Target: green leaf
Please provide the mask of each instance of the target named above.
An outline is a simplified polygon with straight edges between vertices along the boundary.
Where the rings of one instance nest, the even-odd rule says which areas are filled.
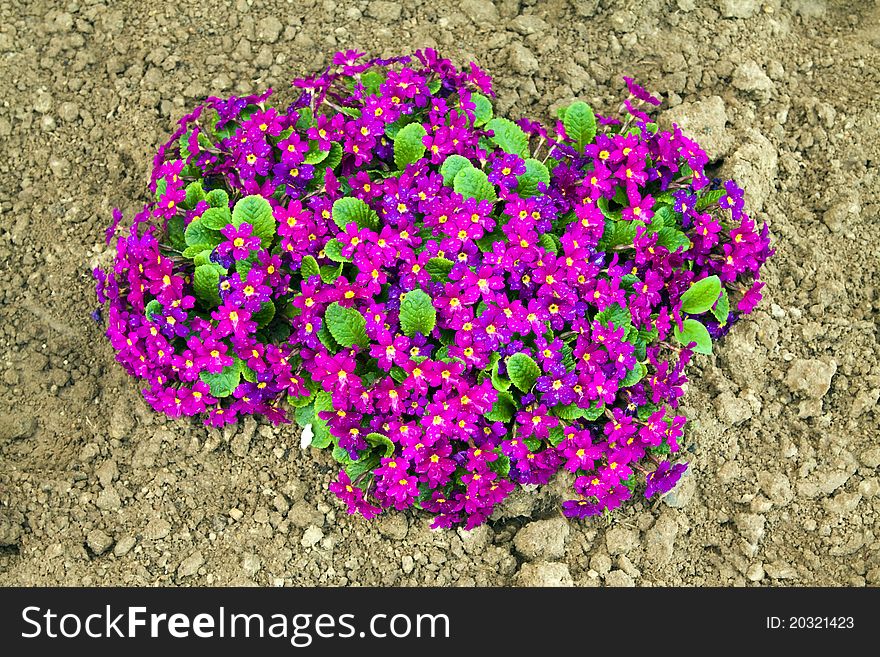
[[[551,409],[551,413],[558,418],[565,420],[573,420],[585,417],[585,413],[586,411],[575,404],[570,404],[566,405],[559,405],[555,406]]]
[[[240,366],[241,376],[248,382],[253,383],[257,383],[257,373],[243,362],[242,362]]]
[[[200,180],[196,180],[188,184],[185,189],[186,197],[182,205],[186,209],[191,210],[201,201],[205,199],[205,194]]]
[[[341,346],[338,343],[333,337],[328,328],[326,321],[322,323],[321,328],[317,331],[317,336],[319,340],[331,354],[335,354]]]
[[[643,227],[644,223],[640,221],[619,220],[611,222],[610,229],[606,221],[606,227],[599,245],[600,250],[610,250],[617,246],[625,245],[630,246],[634,243],[635,238],[638,227]]]
[[[309,144],[309,148],[304,157],[304,160],[306,164],[316,165],[324,161],[330,153],[330,150],[323,150],[319,148],[319,142],[310,140]]]
[[[510,470],[510,460],[508,456],[502,453],[498,447],[493,451],[499,456],[496,460],[489,463],[489,469],[503,477],[508,477]]]
[[[186,245],[191,246],[208,244],[214,246],[220,244],[223,240],[222,235],[217,231],[210,229],[203,224],[200,219],[195,219],[186,227],[185,234]]]
[[[533,358],[527,354],[519,352],[508,357],[506,361],[506,366],[508,375],[512,383],[522,392],[529,392],[534,385],[537,378],[541,372],[540,368]]]
[[[558,237],[557,239],[552,233],[543,233],[539,238],[539,244],[548,252],[554,255],[558,254],[559,244],[557,244]]]
[[[436,323],[436,312],[431,297],[421,289],[417,289],[407,292],[402,299],[400,309],[400,323],[402,331],[406,336],[412,337],[416,332],[426,336],[430,335]]]
[[[339,263],[338,265],[324,265],[320,267],[320,276],[322,281],[326,284],[331,284],[342,274],[343,263]]]
[[[497,200],[497,194],[494,186],[489,182],[486,174],[481,170],[472,167],[461,169],[456,175],[454,179],[453,186],[454,191],[466,198],[474,198],[479,201],[484,200],[494,201]]]
[[[564,115],[563,122],[566,134],[570,140],[574,142],[578,150],[583,152],[586,146],[593,141],[596,133],[596,121],[594,113],[591,107],[582,101],[577,101],[569,106],[566,110]]]
[[[712,309],[712,314],[722,326],[727,323],[730,307],[728,294],[726,289],[724,289],[716,304]]]
[[[637,362],[634,368],[628,372],[620,384],[621,387],[629,387],[634,385],[644,378],[647,373],[647,367],[642,362]]]
[[[305,255],[302,260],[300,269],[300,273],[304,281],[308,281],[313,276],[320,275],[320,269],[316,260],[312,255]]]
[[[467,168],[474,168],[469,159],[457,154],[452,154],[446,158],[440,168],[440,172],[443,177],[444,185],[451,186],[458,172]]]
[[[680,248],[687,252],[691,247],[691,242],[683,232],[677,229],[670,227],[664,227],[657,232],[658,236],[658,244],[666,248],[672,253],[676,252]]]
[[[148,321],[156,321],[153,316],[162,316],[163,312],[163,306],[159,301],[154,299],[147,303],[145,309],[145,315]]]
[[[197,253],[193,258],[193,264],[197,267],[203,265],[209,264],[213,264],[210,259],[211,254],[214,249],[210,248]]]
[[[480,127],[491,121],[493,114],[493,107],[491,101],[485,96],[479,93],[471,93],[471,100],[475,105],[474,116],[475,114],[474,127]]]
[[[237,228],[246,222],[253,227],[253,234],[260,237],[263,248],[270,246],[275,236],[276,224],[270,203],[260,195],[250,195],[241,199],[235,204],[232,214],[232,222]]]
[[[221,230],[232,222],[232,218],[231,213],[228,207],[222,207],[220,208],[210,208],[203,213],[200,220],[205,227],[214,230]]]
[[[299,409],[306,406],[311,404],[313,400],[313,397],[307,394],[303,396],[288,396],[288,401],[294,408]]]
[[[377,229],[379,219],[377,213],[373,210],[361,199],[352,197],[336,199],[332,207],[332,217],[334,222],[341,230],[345,230],[346,226],[350,223],[354,223],[360,228],[367,228],[373,230]]]
[[[425,266],[427,273],[431,276],[432,280],[439,282],[444,282],[448,280],[448,275],[454,263],[449,259],[441,257],[438,257],[429,259]]]
[[[721,197],[727,192],[723,189],[718,189],[716,190],[710,190],[704,191],[696,203],[695,208],[697,211],[701,211],[718,202]]]
[[[400,130],[394,138],[394,161],[399,170],[403,170],[407,165],[418,161],[424,154],[426,148],[422,141],[427,133],[424,127],[419,123],[411,123]]]
[[[190,246],[183,250],[181,255],[185,258],[193,259],[199,254],[206,250],[211,251],[214,247],[210,244],[198,244],[196,245]]]
[[[219,289],[218,290],[220,272],[218,267],[212,264],[207,264],[196,267],[194,272],[193,283],[196,296],[205,304],[209,307],[217,306],[220,302]]]
[[[342,147],[338,142],[333,142],[327,159],[322,163],[318,170],[335,169],[341,162],[343,151]]]
[[[181,251],[186,248],[184,219],[183,215],[176,215],[167,221],[167,234],[166,241],[176,250]]]
[[[208,192],[206,196],[206,200],[212,208],[226,208],[228,211],[229,205],[229,198],[227,192],[222,189],[216,189]]]
[[[549,432],[548,439],[550,443],[554,448],[558,446],[563,440],[565,436],[565,430],[563,426],[559,425],[551,428]]]
[[[594,421],[598,419],[604,413],[605,407],[604,402],[599,404],[592,402],[589,408],[583,410],[583,418],[590,421]]]
[[[368,95],[378,95],[380,86],[385,80],[385,74],[377,70],[370,70],[361,75],[361,83]]]
[[[334,410],[331,393],[321,390],[316,393],[313,406],[314,414],[312,421],[313,437],[310,446],[321,449],[330,445],[332,441],[332,436],[330,433],[327,422],[319,416],[319,413]]]
[[[324,248],[324,255],[331,260],[338,263],[347,263],[352,261],[351,258],[344,257],[341,253],[343,246],[339,240],[334,238],[328,241]]]
[[[344,308],[334,301],[325,312],[325,323],[334,340],[341,346],[348,348],[356,344],[364,348],[369,345],[369,340],[365,331],[365,319],[359,311],[353,308]]]
[[[550,175],[549,171],[545,165],[537,160],[530,158],[525,160],[526,172],[518,177],[518,184],[516,190],[520,196],[532,197],[539,193],[538,185],[542,182],[546,184],[550,183]]]
[[[519,155],[524,158],[529,158],[529,150],[528,137],[522,129],[511,120],[504,118],[494,118],[486,124],[486,129],[493,131],[494,135],[489,139],[503,150],[508,153]]]
[[[389,458],[393,456],[395,451],[395,445],[389,438],[382,434],[376,433],[368,433],[365,438],[366,442],[370,445],[384,450],[382,456]]]
[[[315,125],[313,113],[311,107],[305,107],[297,110],[297,120],[295,126],[297,130],[304,132],[314,125]]]
[[[497,352],[492,354],[491,381],[494,388],[500,392],[504,392],[508,390],[512,384],[511,381],[503,377],[499,373],[499,367],[500,357]]]
[[[721,293],[721,283],[718,276],[713,275],[692,283],[688,289],[680,297],[682,311],[692,314],[700,314],[705,312],[712,308],[718,300]]]
[[[712,343],[711,338],[705,326],[696,320],[690,318],[683,320],[683,330],[679,331],[678,326],[674,324],[674,336],[680,343],[686,346],[692,342],[697,344],[693,349],[694,352],[708,355],[712,353]]]
[[[230,396],[238,386],[241,378],[240,365],[237,363],[226,367],[219,374],[212,374],[204,371],[200,373],[200,380],[210,386],[210,393],[212,397],[221,398]]]
[[[497,399],[490,412],[486,413],[484,417],[491,422],[509,422],[513,417],[516,412],[517,406],[516,402],[512,395],[508,392],[503,391],[499,391]]]
[[[536,453],[541,449],[542,445],[542,440],[534,438],[527,438],[523,440],[523,441],[532,453]]]
[[[268,325],[274,317],[276,313],[275,305],[270,301],[262,303],[260,310],[253,315],[252,319],[257,322],[258,327],[262,328]]]
[[[604,310],[596,314],[594,320],[599,322],[600,324],[605,325],[610,322],[617,328],[621,328],[628,329],[632,323],[632,318],[628,309],[616,303],[610,305]]]
[[[298,425],[303,428],[308,425],[313,424],[315,415],[314,414],[314,409],[313,400],[309,397],[302,398],[296,398],[300,400],[306,400],[307,403],[295,407],[294,418]]]

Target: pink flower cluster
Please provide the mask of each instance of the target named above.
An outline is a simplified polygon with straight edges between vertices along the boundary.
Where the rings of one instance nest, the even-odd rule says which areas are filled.
[[[118,242],[113,271],[96,271],[100,300],[109,302],[108,337],[125,369],[148,384],[143,394],[156,410],[172,415],[201,415],[214,426],[256,413],[278,423],[292,417],[304,427],[314,447],[329,447],[343,467],[331,490],[354,512],[370,517],[385,509],[421,508],[435,515],[435,527],[484,523],[517,484],[545,484],[562,468],[575,474],[574,495],[562,507],[568,516],[583,517],[614,509],[641,487],[647,497],[670,490],[686,467],[668,459],[679,451],[685,418],[675,413],[691,354],[711,351],[711,343],[760,300],[759,268],[771,253],[766,225],[760,231],[744,210],[742,190],[731,181],[710,181],[703,172],[707,157],[681,130],[659,131],[646,112],[660,102],[631,81],[620,119],[598,116],[582,102],[562,110],[554,139],[541,125],[525,120],[516,123],[493,115],[491,79],[474,65],[462,71],[428,50],[393,60],[365,60],[360,52],[339,53],[324,73],[294,83],[301,95],[286,111],[266,106],[267,96],[209,100],[190,114],[156,158],[150,201]]]

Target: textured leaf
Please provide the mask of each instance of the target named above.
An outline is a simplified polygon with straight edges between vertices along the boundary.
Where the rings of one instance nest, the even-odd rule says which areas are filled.
[[[723,327],[727,322],[730,310],[729,297],[726,289],[724,289],[716,304],[712,309],[712,314]]]
[[[647,368],[642,362],[637,362],[634,368],[628,372],[620,384],[621,387],[629,387],[634,385],[643,379],[647,373]]]
[[[221,207],[217,208],[210,208],[203,213],[200,220],[204,226],[213,230],[221,230],[232,222],[232,216],[228,207]]]
[[[424,127],[419,123],[411,123],[400,130],[394,138],[394,160],[397,167],[402,170],[409,164],[411,164],[421,159],[425,152],[426,148],[422,141],[427,133]]]
[[[487,129],[493,131],[494,135],[489,139],[506,152],[518,155],[524,158],[529,158],[528,138],[523,130],[511,120],[504,118],[494,118],[485,125]]]
[[[228,209],[229,205],[229,198],[227,192],[221,189],[216,189],[208,192],[206,196],[206,200],[212,208],[224,208]]]
[[[343,152],[342,146],[338,142],[333,142],[329,153],[327,159],[322,162],[318,170],[322,170],[326,171],[327,168],[334,169],[341,163]]]
[[[451,260],[442,257],[430,258],[424,267],[434,281],[447,281],[449,272],[451,271],[453,264]]]
[[[512,383],[522,392],[529,392],[534,385],[537,378],[541,372],[540,368],[533,358],[527,354],[519,352],[514,354],[507,358],[506,364],[508,375]]]
[[[700,314],[705,312],[713,307],[721,294],[721,283],[718,276],[713,275],[692,283],[688,289],[680,297],[682,311],[692,314]]]
[[[395,444],[385,435],[373,432],[366,435],[365,438],[366,442],[373,447],[379,448],[382,452],[381,456],[388,458],[393,457],[395,450]]]
[[[314,409],[314,416],[312,422],[313,437],[310,444],[313,447],[320,449],[327,447],[331,444],[332,438],[328,426],[327,421],[320,417],[318,413],[334,410],[332,402],[332,397],[329,392],[322,390],[316,393],[313,407]]]
[[[214,247],[210,244],[196,244],[198,245],[189,246],[181,252],[182,257],[186,258],[193,259],[199,254],[206,250],[212,250]]]
[[[219,289],[218,290],[220,273],[219,268],[212,264],[207,264],[196,267],[194,272],[193,283],[195,293],[199,300],[210,307],[217,306],[220,302]]]
[[[670,227],[664,227],[658,231],[658,244],[666,248],[671,252],[676,252],[680,248],[684,251],[691,249],[691,242],[683,232],[677,229]]]
[[[324,150],[320,149],[317,141],[310,140],[308,150],[304,156],[304,160],[306,164],[317,165],[326,159],[330,153],[330,150]]]
[[[324,247],[324,253],[326,257],[335,262],[340,263],[347,263],[352,261],[351,258],[346,257],[341,254],[342,246],[341,242],[335,238],[328,241],[328,242]]]
[[[431,297],[419,288],[408,292],[403,296],[400,309],[400,323],[403,333],[409,337],[418,332],[426,336],[430,334],[436,323],[436,312]]]
[[[348,348],[356,344],[362,347],[367,347],[370,343],[365,331],[365,319],[359,311],[353,308],[345,308],[334,302],[327,309],[325,313],[325,323],[334,340],[341,346]]]
[[[485,414],[486,419],[492,422],[509,422],[513,417],[517,409],[517,404],[513,397],[509,392],[499,390],[498,397],[491,410]]]
[[[308,281],[313,276],[320,275],[320,269],[316,260],[312,255],[305,255],[302,260],[300,269],[300,273],[304,281]]]
[[[474,168],[469,159],[457,154],[452,154],[446,158],[440,168],[440,172],[443,177],[444,184],[448,186],[453,185],[454,180],[459,171],[468,168]]]
[[[186,227],[185,234],[186,245],[191,246],[208,244],[214,246],[220,244],[223,238],[219,231],[212,230],[204,225],[200,219],[195,219]]]
[[[454,179],[453,187],[454,191],[466,198],[474,198],[479,201],[484,200],[494,201],[497,200],[497,194],[495,188],[488,180],[488,176],[481,170],[472,167],[470,168],[464,168],[457,173]]]
[[[210,395],[217,398],[222,398],[230,396],[239,385],[241,376],[240,365],[238,363],[225,367],[219,374],[212,374],[204,371],[200,373],[200,379],[210,387]]]
[[[324,265],[320,267],[320,276],[322,281],[326,284],[331,284],[342,274],[343,263],[339,263],[338,265]]]
[[[697,344],[692,348],[695,353],[712,354],[712,343],[711,338],[705,326],[696,320],[688,318],[683,321],[683,330],[679,331],[677,325],[674,325],[674,336],[680,343],[686,346],[693,342]]]
[[[526,172],[518,177],[517,193],[521,196],[532,197],[539,193],[538,187],[541,182],[548,184],[550,181],[550,175],[549,171],[545,165],[537,160],[530,158],[525,160]]]
[[[188,184],[185,189],[186,196],[182,206],[186,209],[191,210],[201,201],[205,199],[205,193],[202,187],[201,181],[197,180]]]
[[[539,244],[547,251],[555,255],[558,254],[559,248],[558,239],[552,233],[543,233],[539,238]]]
[[[723,189],[718,189],[716,190],[708,190],[704,191],[696,203],[695,210],[701,211],[718,202],[721,197],[725,195],[726,191]]]
[[[604,326],[610,322],[617,328],[621,328],[628,329],[632,323],[632,318],[628,309],[616,303],[614,303],[601,312],[597,313],[594,319]]]
[[[268,325],[274,317],[276,313],[275,305],[270,301],[262,303],[260,310],[253,315],[252,319],[257,322],[258,327],[262,328]]]
[[[145,310],[145,314],[146,318],[150,321],[156,321],[154,317],[155,315],[161,316],[163,313],[163,306],[159,301],[155,299],[146,304]]]
[[[491,121],[493,114],[493,107],[491,101],[484,95],[477,93],[471,93],[471,100],[475,105],[474,115],[475,113],[474,127],[480,127]]]
[[[582,101],[577,101],[569,106],[565,112],[563,120],[566,135],[575,143],[576,147],[579,151],[583,152],[586,146],[593,141],[596,133],[596,121],[594,113],[591,107]]]
[[[378,214],[373,210],[361,199],[353,197],[347,197],[345,198],[337,199],[332,206],[332,217],[334,222],[341,230],[345,230],[346,226],[350,223],[354,223],[360,228],[368,228],[374,230],[378,227]]]
[[[253,228],[253,234],[260,237],[262,245],[265,249],[271,244],[275,236],[276,224],[270,203],[260,195],[250,195],[239,200],[235,205],[232,215],[232,223],[237,227],[248,222]]]

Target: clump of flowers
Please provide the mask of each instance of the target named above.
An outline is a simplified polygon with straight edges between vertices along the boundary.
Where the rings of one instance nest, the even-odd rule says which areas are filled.
[[[434,526],[479,526],[518,484],[545,484],[562,468],[575,475],[572,499],[562,505],[566,516],[586,517],[615,509],[639,489],[648,497],[671,490],[687,465],[671,461],[680,449],[685,418],[675,413],[692,353],[703,353],[761,298],[760,267],[771,253],[766,225],[759,230],[744,210],[743,191],[732,181],[711,181],[703,171],[708,158],[681,130],[659,131],[647,113],[660,103],[630,79],[619,118],[598,116],[582,101],[561,110],[553,137],[539,123],[493,117],[491,79],[473,64],[461,71],[429,49],[405,58],[364,60],[361,52],[338,53],[326,72],[294,82],[300,98],[285,110],[267,105],[269,95],[211,99],[181,120],[181,127],[156,157],[150,188],[155,195],[118,240],[114,270],[96,273],[100,300],[109,302],[108,335],[124,368],[147,384],[143,394],[156,410],[172,415],[198,415],[215,427],[253,413],[276,423],[296,419],[312,447],[329,449],[343,467],[331,490],[354,512],[371,517],[386,509],[421,508],[435,516]]]

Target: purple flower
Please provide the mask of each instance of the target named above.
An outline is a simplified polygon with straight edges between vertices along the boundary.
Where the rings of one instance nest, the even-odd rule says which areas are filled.
[[[253,227],[250,223],[243,223],[237,227],[230,224],[221,229],[221,234],[227,239],[216,248],[217,253],[221,255],[231,254],[235,260],[242,260],[247,259],[252,251],[257,251],[260,247],[260,238],[252,235]]]
[[[687,468],[687,463],[678,463],[672,466],[668,461],[663,461],[658,465],[656,469],[646,475],[646,489],[644,494],[646,498],[652,497],[656,494],[664,494],[673,489]]]

